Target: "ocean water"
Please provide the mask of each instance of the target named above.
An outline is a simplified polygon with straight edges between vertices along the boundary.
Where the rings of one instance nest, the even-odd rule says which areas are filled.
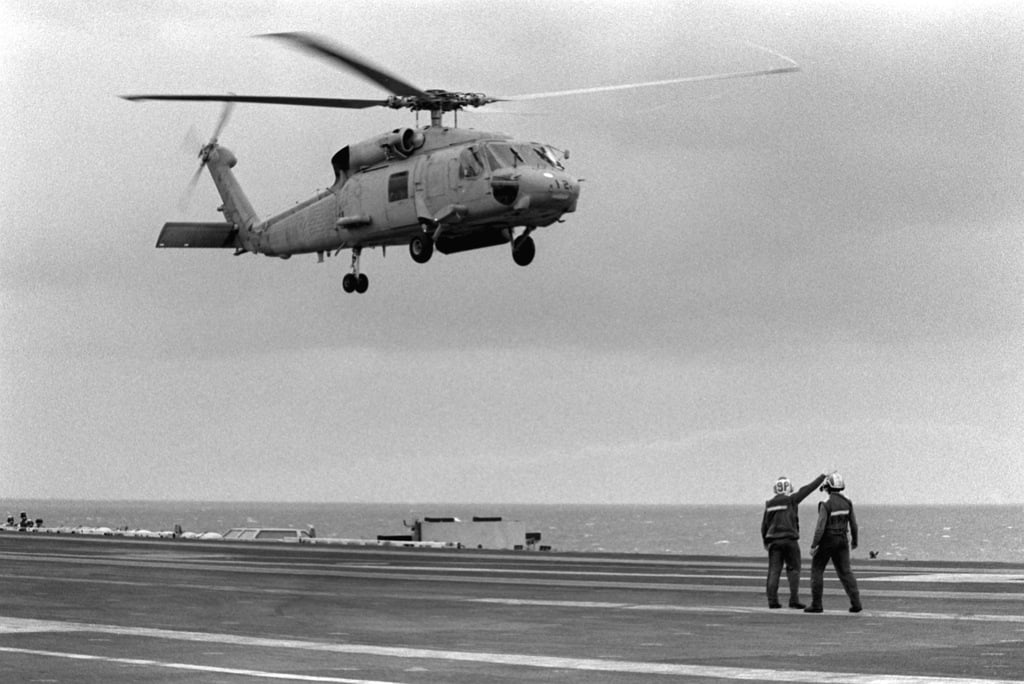
[[[760,538],[761,506],[625,505],[424,504],[213,502],[4,500],[0,507],[16,519],[23,510],[31,519],[42,518],[46,526],[100,526],[161,531],[180,525],[184,531],[206,532],[246,526],[315,528],[320,537],[375,539],[378,534],[408,534],[405,524],[427,516],[454,516],[467,521],[475,516],[496,516],[525,522],[528,531],[542,533],[541,544],[558,551],[599,551],[628,553],[739,556],[764,556]],[[888,506],[856,505],[861,543],[853,558],[867,559],[869,551],[878,551],[878,558],[907,560],[1024,562],[1024,506]],[[815,505],[810,500],[801,507],[802,543],[806,554],[815,521]]]

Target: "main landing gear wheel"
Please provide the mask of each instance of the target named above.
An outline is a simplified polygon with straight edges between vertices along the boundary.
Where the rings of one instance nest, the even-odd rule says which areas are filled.
[[[358,274],[349,273],[344,276],[342,284],[343,290],[347,293],[355,292],[360,294],[365,293],[368,289],[368,277],[363,273]]]
[[[514,241],[512,252],[513,259],[516,264],[520,266],[527,266],[532,262],[536,251],[535,244],[531,237],[527,236],[521,236]]]
[[[432,256],[434,249],[433,239],[425,233],[415,236],[410,240],[409,247],[410,254],[413,260],[418,263],[426,263]]]

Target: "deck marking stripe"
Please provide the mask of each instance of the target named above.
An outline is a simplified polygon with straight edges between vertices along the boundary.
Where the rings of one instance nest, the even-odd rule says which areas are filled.
[[[483,575],[503,574],[553,576],[562,576],[566,575],[581,578],[602,577],[677,579],[718,579],[763,580],[765,572],[740,574],[682,573],[648,573],[617,571],[561,570],[535,569],[517,569],[498,567],[466,567],[448,566],[442,567],[430,566],[374,564],[365,563],[352,566],[353,568],[392,571],[435,572],[442,570],[447,573],[477,573]]]
[[[29,655],[130,665],[156,667],[199,672],[238,675],[258,678],[308,682],[321,682],[331,684],[400,684],[397,682],[387,682],[376,680],[341,678],[323,676],[270,672],[254,670],[169,662],[134,658],[122,658],[53,651],[7,647],[0,646],[0,652],[12,653]]]
[[[6,631],[86,632],[208,643],[265,648],[277,648],[380,657],[430,659],[520,667],[604,672],[780,682],[803,682],[811,684],[1020,684],[1020,680],[983,679],[950,677],[767,669],[618,660],[614,659],[577,658],[524,654],[454,651],[306,641],[122,626],[0,617],[0,634]],[[153,661],[122,659],[121,662],[148,663],[169,667],[177,664],[163,664]],[[363,682],[359,680],[308,680],[313,681]],[[102,658],[95,656],[77,656],[68,653],[68,657]],[[186,668],[199,666],[181,665]]]
[[[746,574],[684,573],[641,573],[620,571],[558,570],[480,566],[460,566],[452,565],[422,566],[372,563],[354,563],[343,566],[325,566],[321,564],[284,562],[249,564],[235,560],[219,560],[207,562],[197,559],[172,561],[147,556],[135,558],[123,557],[84,558],[76,556],[49,556],[41,554],[4,554],[5,557],[21,560],[49,560],[76,565],[118,565],[143,568],[152,567],[267,574],[284,571],[288,574],[313,575],[368,576],[367,571],[373,571],[375,576],[379,576],[379,571],[395,574],[406,572],[461,574],[472,573],[480,575],[565,575],[585,578],[589,577],[714,578],[749,580],[762,578],[763,571],[753,571]],[[418,578],[429,579],[430,576],[417,575]]]
[[[883,582],[948,583],[978,583],[991,584],[1004,583],[1017,584],[1024,583],[1024,574],[1014,573],[950,573],[934,573],[910,575],[900,574],[871,577],[868,581]]]
[[[225,564],[232,568],[238,568],[248,563],[227,551],[217,554],[208,553],[209,542],[178,542],[176,548],[204,548],[204,552],[187,553],[145,552],[116,554],[100,559],[95,558],[87,559],[78,554],[10,552],[2,553],[0,557],[18,560],[32,560],[48,558],[55,562],[113,564],[161,559],[167,560],[185,558],[197,565],[205,565],[212,569],[219,569],[218,564]],[[734,558],[725,557],[721,560],[701,560],[675,556],[671,554],[659,554],[655,556],[639,556],[635,558],[620,558],[614,561],[618,565],[661,566],[696,568],[728,568],[732,571],[750,569],[763,574],[765,564],[744,557]],[[907,577],[928,573],[939,576],[949,573],[949,567],[924,566],[889,570],[884,564],[890,562],[904,563],[909,558],[886,559],[878,563],[857,561],[857,574],[879,573],[890,575],[895,571]],[[568,559],[561,555],[531,554],[531,561],[537,564],[570,564],[583,565],[604,563],[608,559],[582,557]],[[262,568],[323,567],[319,564],[297,562],[293,556],[285,560],[257,564]],[[371,555],[401,556],[406,552],[378,548],[368,551],[353,547],[341,546],[346,551]],[[489,561],[502,560],[502,556],[491,554],[481,556],[464,549],[459,555],[464,562],[485,558]],[[971,574],[990,574],[997,575],[1005,573],[1001,567],[984,567]],[[135,540],[131,543],[144,546],[160,543]],[[523,552],[516,552],[507,559],[522,560]],[[867,574],[863,579],[858,575],[858,581],[874,578]],[[439,564],[437,570],[454,567]],[[367,565],[380,565],[371,560]],[[326,544],[324,551],[330,550]],[[1021,576],[1017,573],[1017,582]],[[358,562],[351,567],[358,567]]]
[[[332,571],[317,574],[322,576],[413,581],[466,584],[505,584],[519,586],[555,586],[638,589],[675,592],[690,591],[721,593],[763,593],[763,578],[758,578],[758,585],[695,584],[655,582],[650,583],[606,580],[587,580],[529,579],[509,577],[450,577],[394,573],[368,573]],[[1005,601],[1024,601],[1024,592],[909,590],[872,589],[869,596],[880,597],[958,599]],[[0,571],[0,577],[12,580],[106,584],[121,584],[135,586],[146,586],[152,583],[90,578],[68,578],[56,576],[29,576]],[[161,583],[160,587],[177,586],[182,588],[261,593],[307,593],[288,590],[218,585],[211,583],[207,585],[185,584],[170,585]],[[274,574],[291,575],[313,574],[300,572],[276,570]],[[828,594],[836,588],[827,580],[825,589]]]
[[[614,602],[561,601],[555,600],[493,598],[467,598],[462,601],[514,606],[558,607],[591,609],[592,608],[639,611],[654,611],[703,613],[760,614],[768,611],[768,607],[736,606],[685,606],[665,604],[642,604]],[[989,622],[1024,623],[1024,615],[967,614],[943,612],[870,611],[865,614],[875,618]],[[777,616],[794,616],[799,615],[804,619],[802,612],[794,611],[782,611]],[[846,610],[825,611],[836,615],[846,615]]]
[[[724,594],[763,594],[763,579],[758,586],[746,585],[686,584],[629,582],[623,581],[535,579],[480,577],[445,577],[379,573],[381,574],[339,572],[321,573],[326,576],[425,581],[478,584],[506,584],[518,586],[556,586],[635,589],[676,592],[706,592]],[[900,598],[961,599],[967,598],[977,601],[1024,601],[1024,592],[994,592],[919,590],[898,590],[872,589],[864,593],[871,597],[881,599],[892,597]],[[244,587],[213,584],[202,585],[192,584],[165,584],[158,586],[224,592],[313,596],[336,596],[333,592],[318,592],[260,587]],[[55,576],[34,576],[6,573],[0,570],[0,578],[23,581],[140,586],[151,586],[153,583],[91,578],[70,578]],[[825,588],[826,595],[842,591],[828,581]],[[298,573],[277,571],[277,574],[304,574]],[[432,596],[425,596],[424,600],[432,600]]]

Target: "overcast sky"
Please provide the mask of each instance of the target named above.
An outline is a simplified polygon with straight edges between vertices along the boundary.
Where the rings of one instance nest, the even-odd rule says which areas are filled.
[[[431,502],[757,503],[781,473],[800,484],[838,467],[856,501],[867,503],[1024,503],[1024,10],[1020,3],[626,2],[189,2],[0,3],[0,497]],[[199,161],[181,149],[191,127],[208,137],[221,112],[215,103],[128,103],[117,95],[153,92],[379,97],[383,90],[258,33],[296,30],[320,33],[421,86],[511,95],[787,65],[772,50],[798,61],[802,73],[503,105],[505,113],[460,115],[460,124],[570,149],[570,171],[584,179],[578,212],[534,234],[538,256],[529,268],[515,266],[506,247],[442,256],[420,266],[402,249],[362,255],[371,290],[363,296],[342,293],[349,252],[319,265],[314,255],[281,260],[216,250],[156,250],[155,239],[165,220],[217,221],[219,200],[207,175],[184,209],[179,200]],[[415,121],[412,114],[239,105],[219,141],[238,155],[237,176],[260,216],[270,216],[331,183],[330,157],[342,146]]]

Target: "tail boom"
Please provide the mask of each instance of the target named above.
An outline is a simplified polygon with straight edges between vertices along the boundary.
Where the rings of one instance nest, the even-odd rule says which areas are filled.
[[[231,169],[236,165],[237,159],[231,151],[212,143],[203,153],[209,172],[223,203],[220,209],[227,220],[227,225],[235,227],[235,243],[227,245],[255,252],[255,245],[250,244],[253,227],[260,222],[251,204],[241,188]]]

